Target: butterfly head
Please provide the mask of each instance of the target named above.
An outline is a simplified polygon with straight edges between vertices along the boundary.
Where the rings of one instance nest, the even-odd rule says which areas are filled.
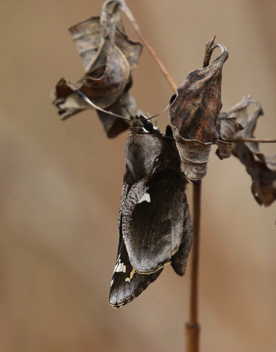
[[[154,129],[152,122],[146,119],[144,116],[140,115],[138,116],[136,116],[131,122],[130,131],[134,133],[143,134],[148,133],[152,133]]]

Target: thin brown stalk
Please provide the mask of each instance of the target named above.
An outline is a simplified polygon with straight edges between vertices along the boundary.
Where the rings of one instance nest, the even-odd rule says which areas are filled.
[[[187,341],[187,352],[199,352],[199,341],[200,327],[198,321],[198,277],[199,259],[200,227],[200,221],[201,199],[201,180],[199,183],[193,185],[193,240],[191,264],[191,275],[190,298],[190,302],[189,321],[186,325]]]
[[[186,324],[187,344],[187,352],[199,352],[199,346],[200,326],[198,320],[198,310],[198,282],[199,260],[200,231],[200,224],[201,202],[201,193],[202,181],[197,182],[199,183],[193,185],[193,238],[191,266],[190,306],[189,316],[189,320]],[[208,67],[214,47],[215,35],[211,41],[206,44],[204,57],[203,62],[203,67]]]
[[[127,6],[125,3],[122,8],[125,13],[134,27],[139,36],[153,57],[155,61],[156,61],[165,77],[171,86],[174,93],[177,93],[177,87],[175,83],[163,64],[157,54],[152,47],[144,35],[131,11]]]

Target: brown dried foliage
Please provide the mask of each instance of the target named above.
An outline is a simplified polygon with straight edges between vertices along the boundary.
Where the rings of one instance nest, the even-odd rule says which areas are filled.
[[[234,144],[232,154],[238,158],[243,165],[244,163],[247,173],[252,177],[252,182],[251,191],[256,201],[261,205],[269,206],[276,198],[276,154],[269,156],[264,155],[259,148],[259,143],[245,142],[239,142]],[[257,124],[258,118],[264,114],[260,103],[254,100],[249,95],[233,107],[228,111],[228,115],[237,119],[237,121],[245,128],[234,136],[237,138],[255,138],[254,133]],[[247,108],[252,104],[257,107],[250,117],[248,117]]]
[[[221,91],[222,69],[224,63],[228,57],[228,53],[225,47],[220,44],[214,44],[214,38],[206,47],[204,62],[205,67],[194,71],[188,74],[182,85],[178,89],[176,98],[172,101],[170,109],[170,120],[177,146],[185,169],[185,173],[188,178],[193,181],[197,181],[201,179],[206,175],[211,145],[216,142],[218,135],[216,129],[216,122],[222,106],[221,99]],[[221,48],[222,53],[209,65],[209,60],[215,48]]]
[[[173,135],[188,178],[193,181],[199,181],[206,175],[209,156],[212,144],[217,144],[218,148],[216,153],[220,159],[228,158],[233,154],[244,164],[252,179],[252,193],[259,204],[269,205],[276,199],[276,155],[266,156],[260,152],[258,143],[238,141],[234,144],[231,140],[243,138],[253,138],[258,118],[264,114],[261,105],[249,96],[244,99],[227,112],[220,112],[222,106],[221,94],[222,68],[229,55],[225,47],[220,44],[214,44],[215,36],[206,46],[203,64],[203,68],[195,70],[188,74],[183,83],[177,90],[177,95],[172,96],[169,112]],[[56,84],[56,96],[54,103],[57,107],[63,120],[91,106],[74,91],[78,89],[84,94],[98,107],[107,110],[131,120],[138,113],[134,97],[130,97],[129,90],[132,85],[132,77],[131,72],[137,65],[142,49],[142,44],[130,40],[124,32],[121,18],[120,9],[126,12],[131,20],[135,22],[124,0],[107,0],[103,5],[101,17],[92,17],[73,26],[69,30],[77,46],[78,52],[84,63],[85,75],[75,84],[71,84],[63,78]],[[110,115],[103,111],[96,110],[108,137],[115,137],[123,131],[129,128],[129,121]],[[210,59],[214,51],[218,46],[221,50],[221,54],[209,65]],[[249,104],[255,104],[256,110],[249,118],[247,114]]]
[[[75,85],[67,84],[67,81],[63,78],[57,83],[54,103],[57,107],[62,118],[65,119],[79,112],[92,107],[81,98],[74,92],[74,88],[80,90],[95,104],[101,108],[107,109],[113,112],[128,118],[134,117],[137,111],[135,99],[130,96],[129,92],[132,82],[131,71],[137,66],[140,55],[142,51],[142,44],[131,41],[124,32],[120,14],[120,7],[121,1],[106,1],[103,6],[102,12],[100,17],[92,17],[73,26],[69,30],[73,38],[76,43],[79,54],[83,61],[86,73]],[[124,130],[128,129],[129,125],[127,121],[97,111],[98,115],[102,122],[108,137],[114,137]]]

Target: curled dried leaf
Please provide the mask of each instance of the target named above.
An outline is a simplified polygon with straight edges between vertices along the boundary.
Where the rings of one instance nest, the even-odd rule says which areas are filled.
[[[276,161],[276,155],[270,157],[271,164],[265,163],[255,159],[254,155],[244,143],[236,143],[232,152],[240,161],[245,166],[247,173],[251,176],[252,180],[251,190],[254,197],[258,204],[268,206],[276,199],[276,167],[275,169]],[[272,164],[275,165],[271,168]]]
[[[254,134],[257,124],[257,122],[260,116],[264,115],[264,113],[261,104],[257,101],[251,98],[251,95],[243,98],[241,102],[237,104],[228,111],[229,117],[235,117],[240,124],[245,128],[234,136],[237,138],[255,138]],[[276,155],[268,156],[261,152],[259,148],[259,143],[245,142],[245,144],[248,148],[254,155],[258,159],[263,163],[271,170],[276,171],[276,164],[274,160]],[[256,106],[255,110],[249,118],[247,110],[251,104]],[[239,142],[235,144],[240,144]]]
[[[238,124],[236,117],[230,117],[227,112],[223,112],[219,114],[217,122],[216,127],[218,134],[219,137],[216,143],[218,147],[216,153],[221,160],[230,157],[232,151],[233,143],[228,141],[228,140],[233,138],[237,132],[244,128],[243,127],[239,122]]]
[[[101,17],[92,17],[73,26],[69,30],[77,46],[78,51],[83,61],[86,74],[74,85],[99,107],[113,111],[119,111],[127,117],[136,115],[136,105],[133,98],[127,93],[132,84],[131,72],[137,65],[142,49],[142,44],[131,41],[124,32],[119,9],[122,1],[106,1],[103,6]],[[79,112],[88,108],[88,104],[80,99],[65,79],[61,79],[56,86],[56,91],[54,103],[59,109],[59,113],[63,119],[67,118]],[[98,113],[99,116],[109,137],[114,137],[121,132],[128,128],[128,123],[115,117],[104,117]],[[124,105],[120,106],[121,101]]]
[[[89,70],[93,67],[93,63],[100,54],[105,41],[104,38],[105,32],[104,28],[100,23],[100,17],[91,17],[69,28],[70,33],[74,42],[75,42],[78,52],[83,61],[85,72],[89,72]]]
[[[207,44],[205,53],[204,64],[208,64],[210,56],[216,47],[220,48],[222,52],[210,65],[201,69],[198,69],[188,74],[183,83],[178,89],[178,94],[172,101],[170,108],[170,120],[174,135],[181,158],[185,168],[185,173],[188,178],[193,181],[197,181],[201,179],[206,175],[207,169],[207,164],[212,143],[215,143],[218,137],[216,129],[216,123],[218,115],[222,106],[221,99],[221,90],[222,68],[228,57],[228,53],[225,47],[220,44],[214,44],[214,40]]]
[[[89,62],[88,53],[82,52],[86,69],[88,66],[89,68],[84,77],[78,82],[78,88],[91,100],[97,105],[103,108],[105,108],[113,104],[119,97],[122,93],[129,79],[130,69],[127,59],[119,48],[115,44],[115,27],[114,32],[110,32],[110,34],[106,36],[105,40],[100,44],[99,51],[96,55],[90,51],[92,60]],[[63,96],[57,95],[57,99],[66,98],[70,95]],[[63,103],[63,108],[66,108],[66,102]],[[63,91],[67,93],[65,87]],[[67,83],[64,79],[65,85],[67,85]]]
[[[267,156],[260,151],[258,143],[246,142],[239,142],[234,144],[232,152],[239,159],[242,164],[244,164],[247,172],[252,177],[252,182],[251,191],[256,201],[261,205],[269,206],[276,198],[276,154],[269,156]],[[244,129],[236,134],[236,137],[241,138],[254,138],[254,133],[257,123],[258,118],[263,115],[263,110],[260,103],[251,98],[251,96],[246,96],[241,102],[237,104],[228,112],[230,116],[235,117],[244,127]],[[256,109],[249,118],[247,110],[250,104],[256,105]]]

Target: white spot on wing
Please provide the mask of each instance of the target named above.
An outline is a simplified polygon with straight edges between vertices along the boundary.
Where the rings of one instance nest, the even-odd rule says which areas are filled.
[[[120,253],[117,259],[117,262],[114,269],[113,274],[117,272],[122,272],[126,273],[126,265],[125,267],[124,263],[121,262],[121,255]],[[111,285],[113,284],[113,280],[112,279]]]
[[[125,274],[126,270],[126,266],[122,263],[118,263],[115,268],[115,272],[124,272]]]
[[[150,198],[150,194],[149,193],[145,193],[142,197],[138,202],[138,204],[143,202],[144,201],[149,202],[150,204],[151,199]]]

